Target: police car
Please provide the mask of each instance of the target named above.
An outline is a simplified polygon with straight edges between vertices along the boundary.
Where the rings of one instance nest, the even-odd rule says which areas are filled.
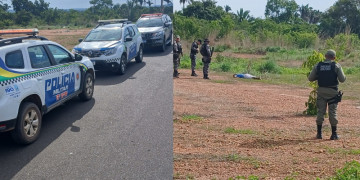
[[[96,70],[111,71],[115,72],[121,75],[125,73],[127,63],[134,59],[137,63],[141,63],[143,59],[143,47],[141,34],[136,26],[126,19],[115,19],[111,20],[98,20],[98,26],[91,30],[85,38],[86,39],[79,39],[80,44],[74,47],[73,52],[89,57],[93,63]]]
[[[0,39],[0,132],[10,131],[15,142],[22,144],[29,144],[35,141],[39,137],[42,121],[42,115],[76,96],[83,100],[91,100],[94,90],[94,68],[92,62],[86,57],[76,54],[72,54],[62,46],[43,37],[37,35],[39,30],[35,29],[24,29],[20,30],[0,30],[0,35],[17,34],[25,34],[29,36],[13,37],[5,39]]]
[[[156,47],[160,49],[163,53],[166,49],[166,45],[171,45],[172,39],[173,30],[172,25],[172,21],[169,15],[161,13],[156,13],[152,14],[142,14],[140,18],[137,20],[136,24],[140,31],[142,35],[143,42],[146,48],[147,47]]]

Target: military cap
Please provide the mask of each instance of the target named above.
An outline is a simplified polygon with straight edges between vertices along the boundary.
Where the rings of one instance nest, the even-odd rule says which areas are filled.
[[[203,40],[198,39],[197,41],[200,42],[201,45],[202,41]]]
[[[325,55],[331,57],[336,57],[336,52],[333,50],[331,49],[327,51]]]
[[[210,42],[207,38],[203,40],[205,41],[203,42]]]
[[[180,36],[178,35],[175,37],[180,39]]]

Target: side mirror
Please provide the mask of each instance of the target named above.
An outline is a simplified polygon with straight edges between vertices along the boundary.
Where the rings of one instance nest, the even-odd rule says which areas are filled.
[[[75,54],[74,60],[77,61],[81,61],[83,58],[81,55],[77,54]]]
[[[81,38],[79,38],[78,41],[80,43],[84,40]]]
[[[132,41],[132,37],[126,37],[125,42]]]

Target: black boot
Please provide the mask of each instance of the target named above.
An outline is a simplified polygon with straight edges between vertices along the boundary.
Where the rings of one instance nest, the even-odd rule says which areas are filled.
[[[318,139],[322,139],[322,125],[317,125],[317,133],[316,138]]]
[[[330,138],[330,140],[338,140],[339,139],[339,135],[338,137],[336,130],[337,132],[337,126],[331,126],[332,130],[332,134]]]
[[[174,77],[178,78],[179,76],[179,74],[177,70],[174,70],[173,77]]]
[[[206,74],[205,73],[203,79],[209,79],[208,75]]]
[[[191,77],[192,76],[196,76],[194,77],[199,76],[194,72],[196,71],[192,71]]]

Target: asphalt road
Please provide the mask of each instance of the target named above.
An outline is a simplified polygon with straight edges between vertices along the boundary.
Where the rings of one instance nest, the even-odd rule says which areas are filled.
[[[166,53],[152,52],[145,52],[143,63],[138,64],[132,61],[128,66],[126,74],[120,76],[97,71],[95,87],[94,98],[87,102],[83,102],[76,98],[55,109],[44,116],[42,131],[39,140],[29,146],[20,146],[13,143],[8,133],[0,134],[0,180],[13,179],[67,179],[142,179],[167,180],[172,179],[173,169],[173,141],[172,137],[173,133],[172,119],[173,107],[173,91],[171,50],[168,46]]]

